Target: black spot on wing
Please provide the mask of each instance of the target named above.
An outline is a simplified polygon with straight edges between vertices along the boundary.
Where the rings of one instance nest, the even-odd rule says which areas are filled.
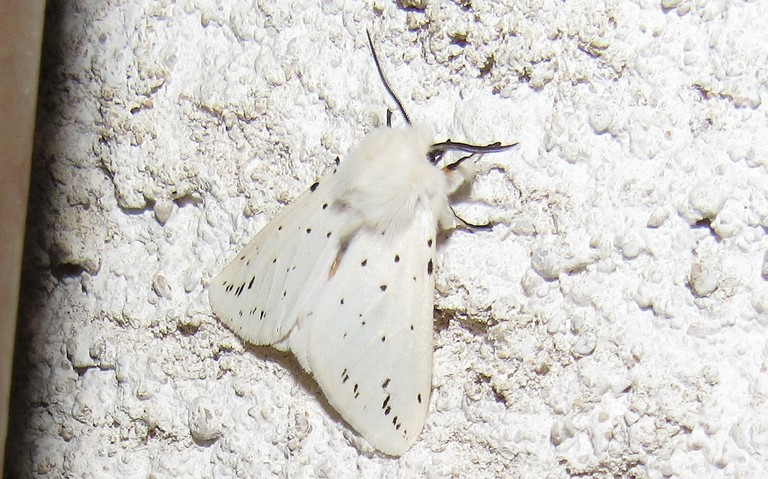
[[[381,285],[380,288],[381,291],[384,292],[387,290],[387,285]]]
[[[367,259],[365,259],[361,262],[361,266],[364,267],[367,265]]]
[[[391,397],[391,395],[387,395],[382,405],[382,409],[386,417],[391,411],[391,407],[389,404]]]
[[[400,259],[400,257],[397,253],[394,258],[394,262],[397,263],[399,263]]]
[[[310,187],[310,191],[313,192],[316,190],[319,185],[319,182],[314,182]]]
[[[427,266],[427,271],[428,275],[431,275],[433,272],[433,263],[432,259],[430,259]]]

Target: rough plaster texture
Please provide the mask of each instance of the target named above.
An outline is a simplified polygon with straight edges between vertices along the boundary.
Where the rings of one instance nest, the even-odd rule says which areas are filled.
[[[768,5],[761,1],[430,1],[408,8],[393,2],[127,1],[52,2],[49,6],[23,301],[23,320],[9,469],[14,477],[173,478],[196,477],[520,477],[751,478],[768,476],[768,104]],[[211,278],[276,213],[367,132],[383,123],[388,101],[366,47],[365,28],[372,30],[385,68],[415,120],[432,125],[438,139],[521,142],[512,152],[482,158],[472,192],[456,208],[466,220],[496,222],[490,232],[455,231],[441,244],[437,272],[434,385],[427,425],[416,445],[400,460],[380,456],[345,426],[290,357],[244,345],[210,315],[206,289]]]

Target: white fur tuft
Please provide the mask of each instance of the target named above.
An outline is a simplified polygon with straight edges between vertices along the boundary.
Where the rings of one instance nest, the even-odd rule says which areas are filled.
[[[402,128],[380,128],[367,135],[339,167],[336,196],[342,205],[357,212],[366,226],[378,232],[396,235],[408,226],[419,209],[424,208],[431,212],[437,222],[451,213],[447,196],[452,189],[443,171],[431,163],[427,157],[433,138],[430,130],[422,125]]]

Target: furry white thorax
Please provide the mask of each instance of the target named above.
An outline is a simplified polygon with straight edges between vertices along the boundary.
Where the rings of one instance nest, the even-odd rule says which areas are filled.
[[[434,142],[432,133],[428,127],[417,125],[398,128],[379,128],[368,134],[339,166],[336,197],[340,204],[355,211],[365,226],[381,233],[397,235],[410,223],[417,214],[430,214],[438,227],[449,228],[456,224],[447,197],[465,181],[461,171],[446,171],[429,161],[428,152]]]

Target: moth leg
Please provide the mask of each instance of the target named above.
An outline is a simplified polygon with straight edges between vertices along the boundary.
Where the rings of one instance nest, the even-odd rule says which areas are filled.
[[[468,231],[473,232],[480,230],[491,230],[495,224],[495,223],[488,222],[484,224],[477,224],[471,223],[465,220],[458,215],[452,206],[448,205],[450,209],[458,223],[457,227],[461,227],[468,230]]]
[[[454,171],[459,167],[461,163],[475,155],[474,154],[474,153],[467,155],[460,158],[454,162],[449,164],[444,167],[444,170],[449,171]]]

